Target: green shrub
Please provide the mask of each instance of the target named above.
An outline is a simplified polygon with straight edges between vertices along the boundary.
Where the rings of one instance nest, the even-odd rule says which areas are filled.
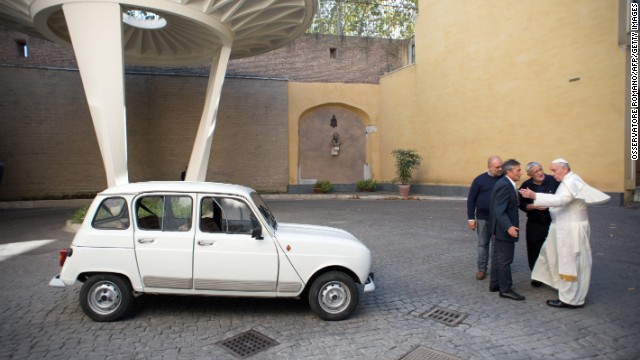
[[[376,190],[378,186],[378,182],[372,179],[364,179],[362,180],[358,180],[356,183],[357,188],[362,191],[372,191]]]
[[[84,206],[73,213],[71,217],[71,222],[75,224],[81,224],[83,221],[86,215],[88,210],[88,206]]]
[[[319,189],[324,193],[330,192],[333,188],[333,184],[328,180],[319,180],[321,181],[317,181],[314,186],[314,189]]]

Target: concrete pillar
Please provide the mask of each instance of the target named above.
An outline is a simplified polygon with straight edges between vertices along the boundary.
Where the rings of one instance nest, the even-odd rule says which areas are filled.
[[[62,6],[73,46],[104,164],[109,187],[128,183],[125,100],[124,95],[124,81],[122,39],[122,11],[118,3],[89,2],[71,2]]]
[[[198,129],[191,156],[185,178],[185,181],[206,181],[207,169],[211,151],[212,141],[215,129],[217,114],[222,87],[231,51],[231,45],[224,45],[217,52],[212,62],[207,89],[207,94],[204,109]]]

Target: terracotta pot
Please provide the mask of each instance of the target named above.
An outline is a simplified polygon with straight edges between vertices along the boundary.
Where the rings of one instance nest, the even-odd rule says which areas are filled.
[[[408,184],[402,184],[398,185],[400,195],[403,196],[408,196],[410,191],[410,185]]]

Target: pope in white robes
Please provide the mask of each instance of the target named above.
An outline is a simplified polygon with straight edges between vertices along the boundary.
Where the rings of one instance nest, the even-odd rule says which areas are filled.
[[[588,185],[577,175],[572,172],[567,161],[561,158],[553,161],[550,167],[552,174],[560,184],[555,194],[535,193],[528,189],[522,189],[521,193],[523,197],[534,199],[534,205],[538,206],[549,207],[552,220],[547,239],[543,245],[538,259],[532,272],[532,279],[542,282],[558,290],[559,300],[547,300],[549,306],[573,308],[583,306],[588,292],[591,278],[592,256],[589,239],[590,235],[590,228],[587,211],[587,204],[596,204],[608,201],[610,197]]]

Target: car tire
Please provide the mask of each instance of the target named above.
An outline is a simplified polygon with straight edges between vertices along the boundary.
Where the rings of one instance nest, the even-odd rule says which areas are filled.
[[[104,322],[116,321],[126,315],[132,307],[134,301],[132,288],[128,280],[120,276],[112,274],[98,274],[90,277],[85,281],[81,289],[79,298],[81,307],[86,315],[95,321]]]
[[[355,309],[359,300],[359,294],[354,280],[348,275],[342,272],[336,271],[332,271],[323,274],[314,280],[309,290],[308,298],[311,309],[315,313],[321,318],[328,321],[338,321],[347,318]]]

